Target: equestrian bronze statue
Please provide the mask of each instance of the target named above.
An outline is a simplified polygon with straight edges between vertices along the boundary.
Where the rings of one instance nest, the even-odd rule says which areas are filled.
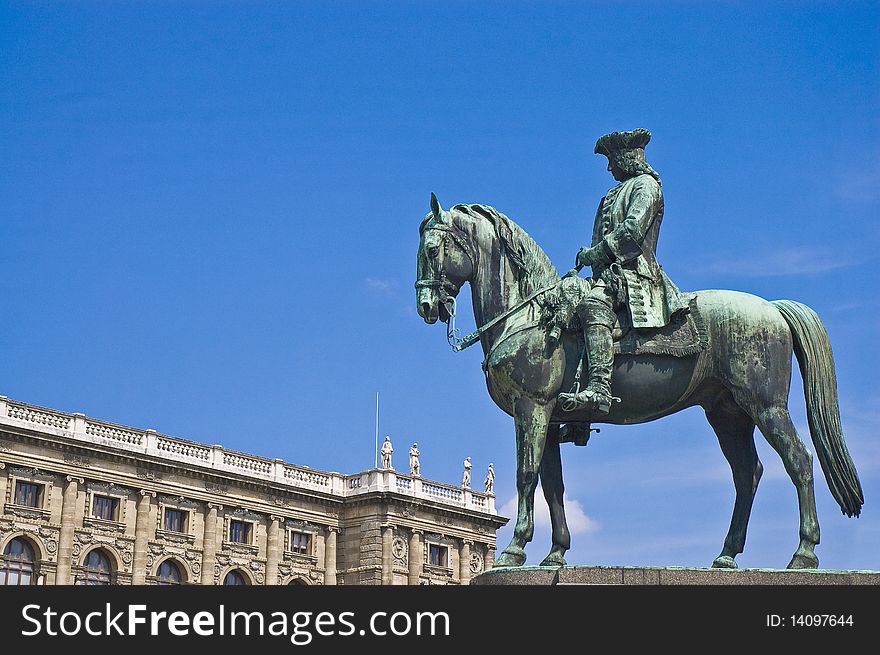
[[[513,537],[496,562],[500,566],[521,566],[534,531],[534,494],[539,478],[550,509],[553,546],[541,565],[562,566],[571,541],[564,514],[560,442],[586,443],[593,423],[631,424],[648,422],[697,405],[702,406],[732,470],[736,494],[730,528],[712,567],[736,568],[735,556],[743,551],[753,499],[762,470],[753,439],[756,426],[779,455],[796,489],[800,516],[799,544],[787,568],[816,568],[819,531],[814,495],[812,459],[792,424],[787,406],[793,351],[803,377],[810,433],[826,482],[845,515],[857,517],[863,504],[862,489],[840,427],[835,369],[827,333],[819,317],[806,305],[788,300],[768,301],[743,292],[716,290],[681,293],[660,269],[653,255],[663,209],[659,178],[644,160],[645,130],[603,136],[595,150],[609,157],[609,168],[620,183],[600,203],[591,246],[578,252],[578,265],[592,267],[593,279],[583,279],[571,271],[562,279],[544,252],[521,227],[492,207],[462,203],[445,211],[432,193],[431,211],[420,224],[416,290],[418,312],[427,323],[447,322],[447,338],[455,351],[480,342],[488,391],[495,403],[515,419],[518,505]],[[466,281],[470,283],[476,332],[461,338],[455,329],[456,297]],[[583,368],[587,370],[586,389],[579,388]]]

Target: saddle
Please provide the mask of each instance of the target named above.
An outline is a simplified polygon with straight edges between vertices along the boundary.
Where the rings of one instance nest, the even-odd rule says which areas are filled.
[[[695,294],[685,294],[688,299],[688,311],[677,313],[669,324],[660,328],[633,328],[628,307],[623,307],[617,314],[617,319],[612,332],[614,353],[630,355],[648,354],[687,357],[703,351],[708,347],[708,333],[703,319],[700,314]],[[546,293],[542,301],[541,323],[548,328],[550,339],[558,340],[563,332],[576,333],[580,339],[583,333],[578,315],[577,308],[591,288],[591,280],[572,276],[560,280],[557,287]]]
[[[614,354],[630,355],[649,354],[682,357],[694,355],[708,348],[709,340],[705,322],[700,313],[695,294],[685,294],[688,299],[688,311],[673,316],[670,323],[660,328],[633,328],[628,307],[623,307],[617,314],[617,319],[612,332]],[[573,276],[559,280],[559,284],[545,295],[542,304],[541,323],[548,328],[548,339],[558,340],[563,332],[570,332],[582,341],[583,332],[577,312],[577,308],[591,288],[591,280]],[[587,445],[591,432],[599,430],[591,427],[589,422],[567,422],[559,430],[559,443],[573,443],[579,446]]]

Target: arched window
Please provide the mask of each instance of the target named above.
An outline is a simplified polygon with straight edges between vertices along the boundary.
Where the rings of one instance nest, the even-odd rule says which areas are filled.
[[[307,583],[301,578],[292,578],[288,583],[288,586],[307,586]]]
[[[3,552],[3,556],[0,562],[0,585],[14,586],[19,585],[35,585],[35,555],[32,547],[24,538],[14,538],[8,543]]]
[[[110,585],[112,581],[112,566],[109,557],[101,549],[95,549],[88,554],[84,563],[82,572],[79,576],[76,584],[81,585]]]
[[[182,577],[180,569],[176,563],[169,559],[162,562],[159,567],[157,573],[157,583],[161,585],[178,585],[182,583]]]
[[[225,577],[223,584],[228,586],[245,585],[249,585],[247,578],[240,572],[236,570],[231,570]]]

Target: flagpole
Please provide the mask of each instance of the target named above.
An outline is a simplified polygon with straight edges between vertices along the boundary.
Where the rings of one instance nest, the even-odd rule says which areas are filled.
[[[374,468],[378,468],[378,445],[379,423],[379,391],[376,394],[376,405],[375,428],[375,457]]]

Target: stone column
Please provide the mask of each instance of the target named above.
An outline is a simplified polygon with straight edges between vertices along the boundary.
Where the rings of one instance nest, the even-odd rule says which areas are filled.
[[[63,494],[61,520],[57,557],[58,563],[56,575],[56,585],[66,585],[74,583],[71,578],[72,552],[76,519],[76,505],[78,497],[79,485],[84,484],[84,479],[72,476],[67,476]]]
[[[494,560],[495,548],[488,544],[487,544],[485,548],[484,561],[484,571],[490,570],[494,565]]]
[[[459,572],[460,584],[464,585],[469,584],[471,577],[470,561],[471,557],[471,547],[472,541],[463,538],[459,550]]]
[[[324,569],[325,567],[324,582],[325,585],[337,585],[337,536],[339,529],[335,527],[328,527],[325,539],[325,550]]]
[[[392,552],[393,530],[393,526],[385,524],[382,528],[382,568],[381,585],[393,585],[393,557]]]
[[[278,585],[278,565],[282,558],[283,542],[283,537],[281,533],[281,526],[282,517],[270,515],[269,520],[267,539],[266,568],[266,585]]]
[[[0,474],[0,514],[2,514],[4,510],[3,506],[6,501],[6,497],[7,483],[8,478],[6,475]],[[6,464],[0,461],[0,471],[6,468]]]
[[[156,497],[156,492],[140,489],[137,507],[135,537],[132,567],[132,585],[145,585],[146,577],[147,544],[150,534],[150,519],[151,499]]]
[[[203,553],[201,583],[204,585],[214,585],[214,568],[216,564],[217,536],[218,510],[222,510],[222,505],[211,503],[207,503],[207,513],[204,520],[203,547]]]
[[[408,581],[408,585],[418,585],[423,566],[424,553],[423,552],[422,530],[412,529],[410,535],[408,553],[408,570],[409,568]]]

